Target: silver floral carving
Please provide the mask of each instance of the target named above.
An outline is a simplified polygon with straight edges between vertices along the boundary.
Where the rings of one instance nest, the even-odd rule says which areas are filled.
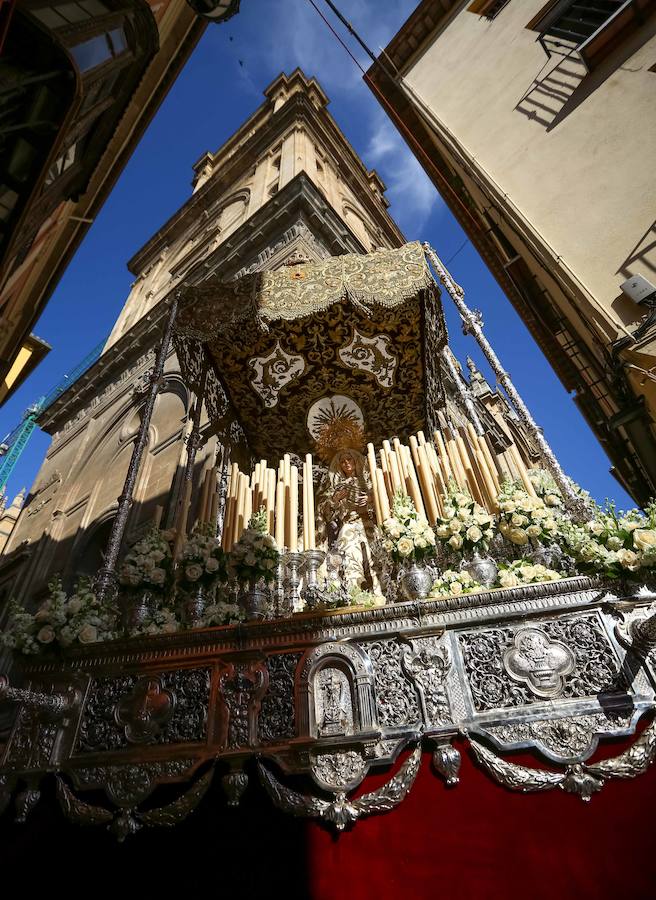
[[[439,646],[439,638],[431,637],[411,640],[409,648],[405,649],[401,658],[403,669],[418,689],[423,719],[427,726],[438,726],[452,721],[449,703],[445,687],[445,680],[452,663],[448,648]]]
[[[494,726],[485,725],[484,731],[503,745],[512,745],[533,743],[552,757],[568,760],[583,760],[593,752],[597,744],[597,735],[620,730],[628,730],[631,725],[631,716],[598,714],[584,715],[506,723]]]
[[[310,766],[313,777],[319,786],[326,789],[336,791],[346,791],[354,788],[361,782],[367,771],[367,764],[361,753],[355,750],[343,750],[345,751],[327,752],[322,751],[311,754],[311,762]]]
[[[367,645],[374,671],[377,712],[379,723],[384,726],[398,726],[422,720],[416,690],[412,681],[404,670],[402,662],[407,646],[397,639],[377,641]]]
[[[258,735],[261,743],[270,743],[294,736],[296,731],[296,725],[294,703],[294,677],[301,653],[273,655],[267,659],[268,681],[267,691],[262,700],[259,718]]]
[[[146,743],[153,742],[172,715],[175,707],[175,696],[169,691],[163,688],[161,678],[147,676],[138,680],[131,691],[121,699],[115,708],[115,716],[117,724],[122,727],[127,741],[131,743]]]
[[[397,358],[390,350],[391,340],[387,335],[379,334],[369,337],[362,334],[354,327],[350,343],[339,350],[339,357],[346,366],[373,375],[381,386],[385,388],[392,388],[394,381],[394,375],[397,365]]]
[[[550,640],[544,632],[537,628],[522,628],[514,634],[514,646],[505,652],[503,659],[503,665],[510,677],[518,682],[526,684],[531,692],[540,698],[555,698],[562,692],[565,676],[574,671],[575,659],[570,649],[563,642]]]
[[[206,668],[193,669],[183,669],[159,673],[155,676],[149,676],[151,680],[156,677],[162,691],[168,692],[175,700],[174,708],[166,721],[153,728],[152,741],[158,743],[197,742],[205,739],[210,682],[210,670]],[[96,752],[122,749],[129,745],[125,724],[118,723],[115,712],[126,698],[132,696],[139,679],[134,674],[118,677],[97,678],[93,681],[87,699],[79,733],[77,752]]]
[[[421,748],[417,747],[392,779],[376,791],[365,794],[354,800],[350,800],[343,791],[338,792],[335,798],[330,801],[310,795],[304,795],[285,786],[267,769],[259,762],[258,769],[261,781],[270,797],[279,808],[296,816],[320,818],[340,831],[364,816],[390,811],[402,801],[410,790],[418,772],[421,759]]]
[[[259,702],[264,692],[266,684],[264,664],[232,664],[229,669],[222,672],[219,679],[219,688],[227,713],[227,746],[232,749],[254,743],[256,719],[259,708]]]
[[[566,646],[573,655],[574,667],[562,676],[562,686],[559,691],[558,698],[572,698],[594,696],[603,693],[623,693],[628,686],[607,636],[595,614],[583,614],[572,618],[541,622],[538,629],[551,641],[558,641]],[[520,682],[511,677],[504,664],[505,652],[513,649],[516,632],[523,629],[506,628],[460,633],[459,640],[464,664],[475,709],[483,710],[531,704],[538,695],[526,681]]]
[[[499,783],[510,789],[526,792],[547,790],[558,787],[567,792],[577,794],[585,801],[589,801],[592,795],[602,789],[606,778],[632,778],[644,773],[656,758],[656,720],[654,720],[637,739],[630,748],[617,756],[589,765],[578,763],[568,766],[564,772],[548,772],[542,769],[518,765],[498,756],[482,744],[470,737],[470,745],[477,760]]]
[[[214,775],[211,769],[180,797],[169,804],[143,812],[134,809],[127,799],[121,803],[118,811],[114,812],[86,802],[77,797],[61,778],[57,777],[57,796],[62,810],[68,819],[76,824],[93,825],[104,825],[112,831],[120,842],[130,835],[140,830],[143,826],[172,826],[182,821],[196,808],[207,791]],[[139,802],[135,793],[134,802]]]
[[[276,347],[266,356],[253,358],[248,361],[252,371],[252,376],[250,382],[253,388],[262,399],[266,408],[271,408],[277,405],[280,393],[287,386],[302,376],[306,368],[306,362],[302,356],[287,353],[277,340]]]

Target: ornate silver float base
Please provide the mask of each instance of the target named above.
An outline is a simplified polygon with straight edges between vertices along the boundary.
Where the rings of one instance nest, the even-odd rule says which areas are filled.
[[[651,722],[627,750],[601,762],[588,762],[601,740],[632,736],[641,717],[654,711],[655,653],[641,654],[631,645],[637,636],[646,647],[654,640],[656,602],[613,597],[582,577],[555,582],[356,610],[307,613],[300,616],[70,648],[59,657],[31,657],[24,665],[25,686],[18,689],[0,678],[0,695],[18,704],[17,717],[0,764],[0,810],[17,790],[16,809],[22,821],[39,798],[39,784],[46,774],[58,775],[57,797],[66,816],[74,822],[109,827],[120,840],[147,827],[173,824],[192,812],[207,789],[217,766],[230,806],[238,803],[247,783],[244,771],[249,760],[258,762],[260,778],[275,804],[295,815],[312,816],[340,830],[366,815],[391,811],[413,787],[422,749],[433,751],[434,767],[450,786],[458,784],[460,755],[452,743],[457,734],[485,771],[507,788],[524,792],[558,789],[589,799],[608,779],[633,777],[645,772],[656,756],[656,722]],[[503,755],[522,749],[537,750],[550,766],[520,766]],[[371,791],[354,793],[373,769],[387,769],[382,785]],[[158,806],[154,792],[160,784],[180,785],[177,799]],[[249,597],[250,614],[262,615],[268,598],[260,589]],[[109,804],[89,803],[80,794],[104,790]],[[619,614],[625,616],[626,647],[614,636]]]

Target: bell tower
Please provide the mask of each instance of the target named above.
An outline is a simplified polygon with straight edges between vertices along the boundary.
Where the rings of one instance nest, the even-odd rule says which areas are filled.
[[[265,90],[266,101],[220,149],[206,153],[194,164],[193,193],[187,202],[127,264],[137,278],[107,344],[109,348],[181,281],[196,281],[218,270],[225,279],[264,268],[275,268],[297,249],[310,261],[349,252],[359,253],[400,246],[404,238],[388,213],[384,185],[375,171],[367,170],[328,112],[328,99],[316,80],[297,70],[289,76],[282,74]]]

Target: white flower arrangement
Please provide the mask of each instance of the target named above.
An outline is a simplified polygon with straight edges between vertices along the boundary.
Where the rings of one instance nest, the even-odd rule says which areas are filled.
[[[572,555],[582,570],[613,578],[626,577],[643,569],[656,567],[656,501],[652,501],[645,509],[646,516],[636,509],[625,512],[617,512],[613,503],[608,503],[604,509],[597,508],[594,518],[582,526],[566,520],[561,530],[564,548]]]
[[[131,626],[128,630],[128,636],[133,637],[144,635],[152,636],[162,634],[171,634],[183,629],[183,626],[175,610],[166,606],[156,606],[150,610],[146,618],[141,624]]]
[[[497,498],[500,510],[498,527],[501,534],[509,541],[517,546],[525,546],[531,544],[551,543],[559,532],[558,504],[549,507],[543,499],[530,496],[524,487],[515,482],[505,481]]]
[[[181,561],[179,567],[180,580],[188,586],[200,583],[206,585],[226,580],[226,556],[216,535],[214,526],[208,523],[203,523],[193,530],[183,547]]]
[[[13,600],[10,606],[9,626],[2,636],[2,644],[24,654],[37,654],[50,645],[57,645],[64,648],[76,644],[87,644],[110,640],[118,637],[117,610],[113,607],[99,602],[88,578],[80,578],[70,598],[63,589],[59,578],[55,578],[49,585],[50,596],[34,614],[29,613]]]
[[[119,569],[119,581],[124,586],[135,589],[148,589],[157,593],[164,593],[170,585],[172,569],[172,555],[169,541],[170,533],[155,528],[131,547]]]
[[[346,608],[356,606],[369,608],[384,605],[386,601],[382,596],[366,591],[355,585],[347,587],[339,581],[332,581],[326,583],[321,602],[316,609],[331,609]]]
[[[506,565],[500,565],[496,586],[507,588],[523,585],[559,580],[565,577],[563,574],[539,564],[533,564],[529,561],[524,559],[518,559]]]
[[[539,498],[543,500],[546,507],[551,509],[560,508],[564,506],[562,495],[551,473],[543,469],[529,469],[528,475],[532,485]],[[572,487],[578,487],[573,484]]]
[[[227,568],[228,574],[239,582],[254,585],[260,580],[269,582],[274,580],[279,562],[280,554],[274,539],[266,530],[266,511],[262,509],[251,517],[249,524],[228,555],[228,563]]]
[[[382,548],[398,562],[420,561],[434,554],[436,541],[434,532],[427,520],[419,515],[411,498],[399,492],[394,497],[392,507],[392,516],[383,522],[383,535]]]
[[[210,627],[237,624],[245,620],[245,612],[242,607],[234,603],[218,600],[207,606],[201,619],[197,627]]]
[[[495,517],[473,500],[472,496],[451,485],[447,493],[443,498],[444,515],[437,520],[435,532],[439,541],[447,548],[463,555],[475,551],[486,551],[495,533]]]
[[[455,596],[474,593],[484,590],[483,586],[478,582],[466,571],[456,571],[451,569],[447,569],[436,579],[428,596],[429,599],[436,599],[447,596]]]

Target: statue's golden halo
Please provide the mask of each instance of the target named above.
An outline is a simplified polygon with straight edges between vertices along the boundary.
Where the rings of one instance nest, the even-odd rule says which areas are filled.
[[[324,462],[329,464],[337,453],[344,450],[352,450],[362,453],[366,443],[364,430],[361,424],[349,416],[336,416],[321,427],[315,442],[317,454]]]

